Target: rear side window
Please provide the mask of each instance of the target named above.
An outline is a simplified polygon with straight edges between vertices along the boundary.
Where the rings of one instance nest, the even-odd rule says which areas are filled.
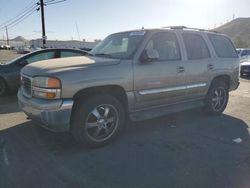
[[[238,56],[234,47],[231,41],[227,37],[213,34],[208,34],[208,37],[212,44],[218,57],[227,58],[237,58]]]
[[[210,58],[210,53],[206,44],[206,43],[201,35],[190,33],[184,33],[182,34],[185,46],[187,53],[188,59],[192,60],[197,59],[205,59]]]
[[[62,58],[65,57],[69,57],[80,56],[84,55],[82,53],[74,51],[61,51],[61,56]]]

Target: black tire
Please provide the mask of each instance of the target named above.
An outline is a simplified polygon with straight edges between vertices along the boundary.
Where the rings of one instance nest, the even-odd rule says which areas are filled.
[[[7,90],[7,85],[5,81],[1,78],[0,79],[0,96],[4,96],[6,94]]]
[[[125,112],[123,107],[121,103],[114,97],[107,95],[95,95],[97,96],[81,98],[75,101],[76,105],[73,111],[71,123],[71,131],[75,139],[80,143],[86,146],[91,147],[99,147],[109,143],[120,133],[124,126],[125,116]]]
[[[229,97],[228,85],[225,82],[221,81],[217,81],[213,83],[212,83],[206,97],[205,102],[205,109],[208,114],[213,115],[220,115],[225,109],[227,105]]]

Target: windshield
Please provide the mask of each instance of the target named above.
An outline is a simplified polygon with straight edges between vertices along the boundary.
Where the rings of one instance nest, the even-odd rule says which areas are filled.
[[[110,35],[106,38],[103,41],[90,51],[90,55],[98,56],[102,56],[111,58],[124,59],[130,59],[134,54],[144,37],[146,33],[145,31],[135,31],[133,32],[128,32],[118,33]]]

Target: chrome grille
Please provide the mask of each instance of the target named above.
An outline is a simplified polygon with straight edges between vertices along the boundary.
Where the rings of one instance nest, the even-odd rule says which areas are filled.
[[[250,66],[241,66],[241,68],[244,72],[244,70],[248,70],[249,71],[250,70]]]
[[[22,75],[22,82],[23,94],[27,97],[31,97],[31,92],[32,88],[31,83],[32,83],[31,78],[28,77],[24,75]]]

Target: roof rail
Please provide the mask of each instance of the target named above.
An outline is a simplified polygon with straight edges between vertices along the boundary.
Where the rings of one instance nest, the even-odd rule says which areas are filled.
[[[165,27],[161,27],[163,28],[176,29],[184,29],[188,27],[184,26],[167,26]]]
[[[166,27],[162,27],[162,28],[177,29],[183,29],[181,30],[185,29],[190,30],[205,31],[217,33],[220,33],[218,31],[214,30],[209,30],[196,28],[192,28],[184,26],[168,26]]]

